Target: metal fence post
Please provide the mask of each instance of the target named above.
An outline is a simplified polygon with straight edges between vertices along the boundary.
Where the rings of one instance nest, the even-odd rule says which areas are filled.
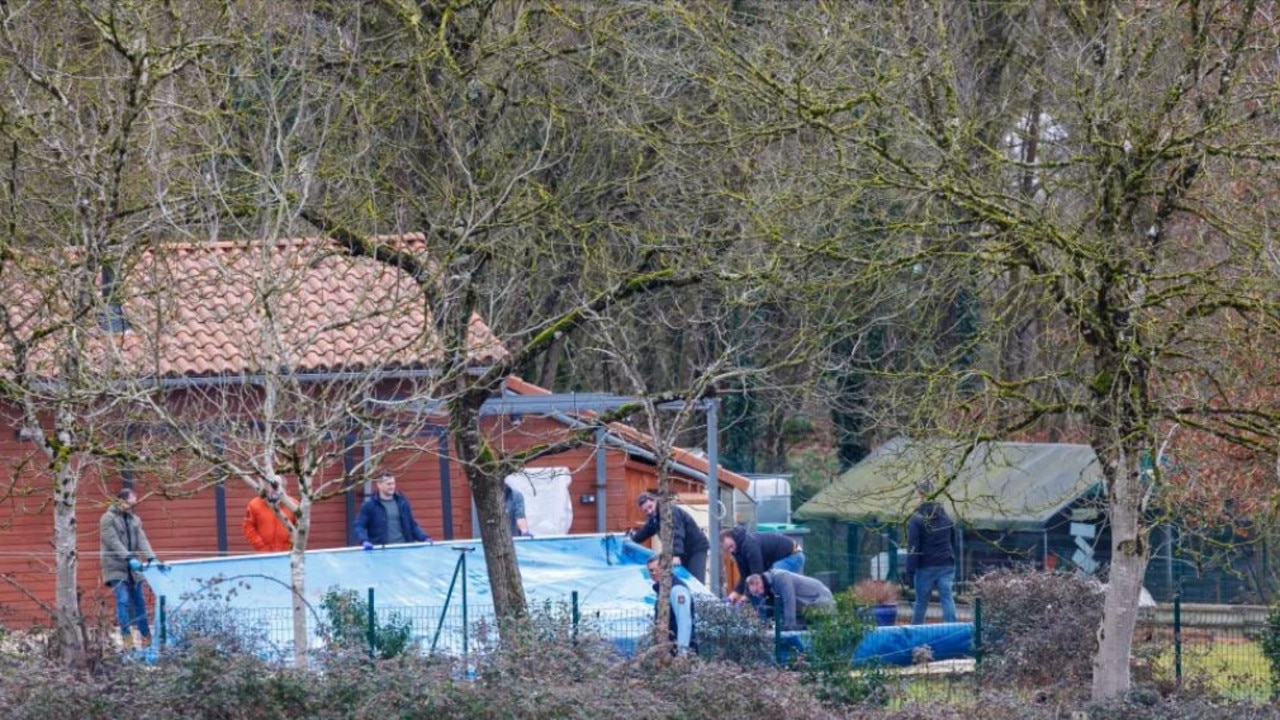
[[[775,663],[780,665],[783,663],[781,634],[782,628],[781,598],[776,594],[773,597],[773,609],[772,607],[774,626],[774,647]]]
[[[1182,649],[1181,622],[1181,596],[1178,592],[1173,599],[1173,628],[1175,679],[1175,687],[1181,691],[1183,678]]]
[[[369,587],[367,593],[367,638],[369,649],[370,658],[376,657],[376,624],[375,601],[375,591],[373,587]]]
[[[468,610],[467,587],[466,559],[468,553],[475,548],[464,548],[460,553],[461,583],[462,623],[462,648],[464,668],[469,668],[468,648]]]
[[[973,620],[974,624],[973,637],[973,646],[975,661],[975,666],[980,667],[983,659],[983,641],[982,602],[981,598],[975,598],[973,602]]]
[[[166,625],[167,627],[166,597],[162,595],[157,598],[158,641],[158,652],[163,650],[166,643],[167,635]]]
[[[579,594],[577,590],[571,591],[571,639],[573,644],[576,645],[578,636],[580,619],[579,600]]]

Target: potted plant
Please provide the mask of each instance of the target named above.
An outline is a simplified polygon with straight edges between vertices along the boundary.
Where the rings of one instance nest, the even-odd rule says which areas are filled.
[[[856,583],[850,590],[851,595],[862,604],[870,607],[872,615],[878,626],[893,626],[896,620],[899,591],[897,585],[885,580],[865,579]]]

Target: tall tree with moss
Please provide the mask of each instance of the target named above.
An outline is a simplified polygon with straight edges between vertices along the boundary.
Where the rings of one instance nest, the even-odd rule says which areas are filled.
[[[1170,482],[1152,457],[1212,438],[1268,455],[1276,453],[1275,408],[1236,392],[1250,380],[1270,381],[1274,366],[1248,371],[1237,360],[1274,343],[1280,315],[1268,228],[1277,167],[1275,52],[1280,43],[1268,4],[1227,2],[1054,4],[972,2],[903,7],[819,4],[758,15],[780,41],[723,44],[725,17],[685,14],[723,54],[724,66],[705,82],[729,97],[758,101],[755,120],[728,128],[739,136],[770,134],[812,149],[779,175],[805,187],[809,208],[879,194],[895,209],[825,237],[822,251],[860,253],[868,269],[842,287],[893,285],[902,293],[876,315],[849,315],[851,336],[884,333],[883,362],[875,369],[868,413],[879,431],[950,435],[961,445],[1047,428],[1081,429],[1101,460],[1112,541],[1108,591],[1094,670],[1094,697],[1109,698],[1126,690],[1138,596],[1150,551],[1149,524],[1169,494]],[[891,241],[866,243],[868,229]],[[777,213],[758,217],[781,226]]]

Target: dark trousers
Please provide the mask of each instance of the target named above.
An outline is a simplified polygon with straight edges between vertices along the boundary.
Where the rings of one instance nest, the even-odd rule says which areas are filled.
[[[689,573],[693,577],[705,585],[706,581],[705,577],[708,558],[709,550],[701,550],[688,554],[681,558],[681,563]]]

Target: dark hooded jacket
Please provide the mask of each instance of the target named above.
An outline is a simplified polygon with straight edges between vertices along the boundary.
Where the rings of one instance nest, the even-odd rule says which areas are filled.
[[[741,594],[746,593],[746,578],[753,574],[761,574],[769,569],[778,561],[791,555],[799,550],[797,543],[791,538],[783,534],[767,532],[760,533],[747,531],[744,526],[738,525],[729,532],[735,543],[735,550],[733,556],[739,570],[740,578],[735,591]]]
[[[939,503],[927,501],[920,505],[908,522],[908,552],[906,573],[908,577],[912,577],[917,569],[924,567],[939,567],[955,565],[953,546],[954,523]]]
[[[673,504],[671,510],[673,525],[672,554],[681,558],[682,562],[688,564],[690,557],[699,552],[709,552],[710,544],[705,534],[691,515]],[[634,542],[641,543],[659,533],[661,528],[661,511],[649,517],[644,526],[634,533],[631,538]]]

